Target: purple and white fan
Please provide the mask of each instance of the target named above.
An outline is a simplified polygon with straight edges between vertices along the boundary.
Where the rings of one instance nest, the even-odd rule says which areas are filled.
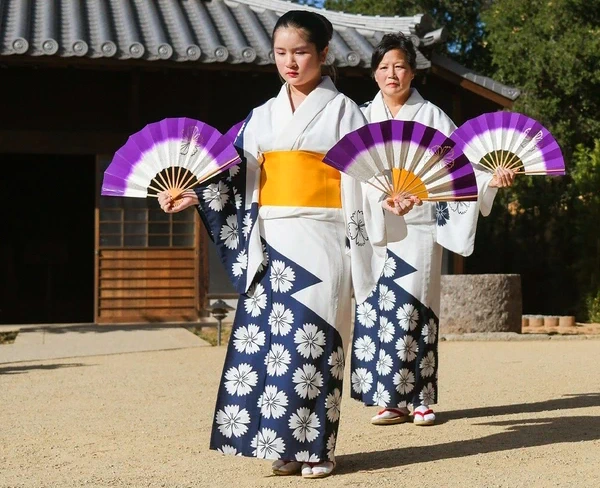
[[[419,123],[410,121],[387,120],[382,122],[368,124],[346,135],[328,151],[324,158],[325,163],[358,180],[372,185],[390,197],[403,194],[414,195],[425,201],[476,201],[478,192],[475,175],[471,164],[467,157],[455,148],[455,143],[439,131]]]
[[[541,175],[565,175],[565,165],[561,150],[557,142],[547,129],[535,120],[519,113],[511,112],[495,112],[484,114],[469,120],[463,124],[452,134],[451,138],[470,160],[475,165],[486,171],[493,173],[500,167],[511,170],[518,174]]]
[[[245,122],[245,120],[241,120],[235,124],[229,129],[227,131],[224,135],[224,137],[228,138],[232,143],[234,143],[241,129]]]
[[[168,191],[176,202],[184,191],[228,169],[241,161],[232,143],[213,127],[200,121],[188,118],[168,118],[158,122],[150,124],[128,138],[127,142],[116,152],[104,175],[101,194],[107,196],[133,197],[142,198],[149,196],[156,196],[159,192]]]

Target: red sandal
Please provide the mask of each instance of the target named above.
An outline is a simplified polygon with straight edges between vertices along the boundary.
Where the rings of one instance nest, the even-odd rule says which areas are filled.
[[[432,409],[425,405],[421,405],[413,410],[413,422],[415,425],[422,426],[434,425],[435,421],[435,415]]]
[[[390,425],[403,423],[409,421],[409,413],[410,412],[395,408],[384,408],[375,415],[371,420],[372,425]]]

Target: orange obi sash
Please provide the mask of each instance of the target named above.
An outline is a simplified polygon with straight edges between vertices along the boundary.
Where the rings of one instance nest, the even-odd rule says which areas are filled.
[[[323,154],[305,151],[275,151],[263,153],[259,201],[259,205],[276,206],[341,208],[341,176],[339,171],[322,162]]]

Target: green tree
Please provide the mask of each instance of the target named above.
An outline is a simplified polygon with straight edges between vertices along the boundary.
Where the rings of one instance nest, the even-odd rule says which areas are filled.
[[[597,139],[600,132],[600,0],[534,0],[527,2],[512,0],[497,0],[481,14],[488,32],[486,39],[494,68],[487,74],[504,83],[521,88],[522,92],[513,109],[530,116],[544,124],[557,139],[565,157],[568,176],[556,178],[519,177],[515,186],[499,195],[492,216],[480,222],[476,252],[467,266],[471,271],[480,271],[490,266],[491,261],[483,255],[486,251],[501,258],[495,261],[499,272],[513,271],[522,274],[525,312],[538,313],[575,314],[581,321],[594,317],[593,305],[600,302],[600,239],[598,229],[600,218],[600,144]]]
[[[522,93],[512,109],[539,120],[557,139],[565,156],[567,177],[518,177],[514,187],[499,192],[491,217],[480,220],[474,255],[467,260],[467,272],[514,272],[522,275],[525,313],[575,314],[581,320],[591,319],[600,320],[600,201],[600,63],[600,0],[476,0],[471,2],[443,0],[325,0],[325,8],[355,13],[405,16],[425,12],[448,29],[449,38],[445,45],[438,47],[460,63],[506,84],[520,88]]]
[[[499,192],[491,216],[479,221],[475,253],[467,261],[467,272],[516,273],[521,274],[525,313],[562,314],[576,315],[579,320],[600,320],[600,233],[597,226],[600,221],[600,140],[595,140],[593,147],[587,147],[582,144],[577,145],[572,158],[570,174],[566,177],[549,178],[535,177],[518,177],[513,187]]]
[[[572,191],[575,196],[573,211],[574,215],[573,222],[574,242],[579,254],[585,258],[576,260],[574,264],[574,269],[581,291],[580,308],[585,309],[587,313],[587,318],[596,322],[600,322],[600,231],[598,227],[600,220],[600,139],[595,139],[593,147],[587,147],[582,144],[576,146],[573,159],[572,184]]]
[[[518,99],[514,109],[530,115],[549,127],[568,158],[579,142],[590,148],[600,129],[600,0],[532,0],[525,2],[518,0],[495,0],[490,8],[483,12],[482,17],[489,32],[486,39],[489,43],[493,69],[489,74],[500,81],[522,89],[522,96]]]
[[[324,6],[328,9],[353,13],[361,13],[367,15],[408,16],[425,13],[431,15],[437,27],[445,26],[448,33],[448,39],[446,43],[435,47],[459,62],[474,69],[483,70],[488,69],[490,60],[484,39],[485,34],[484,25],[481,21],[480,12],[490,4],[490,0],[475,0],[471,1],[449,0],[326,0]]]

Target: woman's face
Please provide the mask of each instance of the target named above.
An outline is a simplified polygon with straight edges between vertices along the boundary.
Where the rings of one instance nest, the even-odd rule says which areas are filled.
[[[414,74],[407,60],[404,52],[398,49],[394,49],[389,51],[384,55],[375,72],[375,80],[379,88],[386,97],[402,102],[406,101],[410,94],[410,90],[411,82],[414,77]]]
[[[307,41],[305,33],[300,29],[288,27],[277,29],[274,36],[274,54],[277,68],[280,75],[288,84],[296,88],[300,88],[304,85],[309,84],[313,84],[321,79],[321,66],[325,59],[327,52],[327,47],[322,53],[318,53],[315,45]]]

